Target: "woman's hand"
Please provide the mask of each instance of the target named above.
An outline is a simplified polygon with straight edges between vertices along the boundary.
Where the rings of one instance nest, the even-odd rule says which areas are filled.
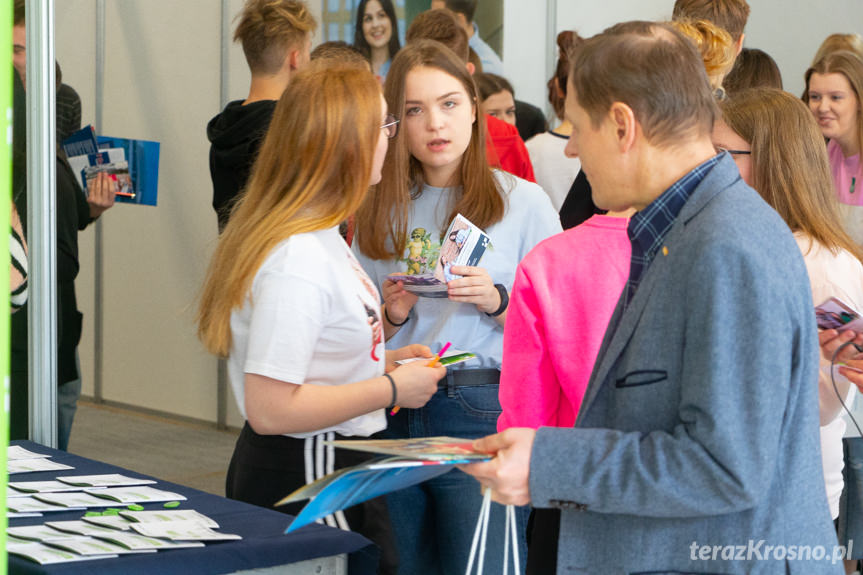
[[[501,303],[501,297],[492,279],[484,268],[469,266],[451,266],[451,273],[465,277],[448,282],[448,296],[451,301],[475,304],[479,311],[489,314],[494,313],[499,307]]]
[[[404,285],[402,281],[394,282],[388,279],[383,282],[382,289],[382,294],[386,308],[386,314],[392,322],[401,323],[406,320],[410,311],[417,301],[418,296],[409,292],[404,289]]]
[[[396,369],[399,365],[394,362],[417,357],[430,359],[434,357],[429,347],[421,344],[412,344],[393,350],[386,350],[386,372],[390,372]]]
[[[425,405],[438,389],[437,382],[446,375],[446,368],[436,362],[436,367],[427,367],[427,362],[419,361],[399,366],[390,373],[395,383],[397,390],[397,406],[417,409]]]
[[[93,219],[97,218],[105,211],[113,206],[115,202],[116,193],[119,189],[119,185],[117,181],[116,175],[111,175],[104,172],[99,172],[94,180],[89,183],[87,202],[89,206],[90,217]]]
[[[827,361],[832,361],[834,354],[839,347],[848,342],[854,342],[854,344],[863,346],[863,333],[859,333],[849,330],[841,332],[832,329],[819,331],[819,342],[822,357]],[[836,359],[837,362],[843,362],[852,359],[861,359],[861,353],[852,345],[847,345],[842,351]]]

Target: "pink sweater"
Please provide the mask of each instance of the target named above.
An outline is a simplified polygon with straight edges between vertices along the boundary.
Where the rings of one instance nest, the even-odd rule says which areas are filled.
[[[628,219],[596,214],[581,225],[547,239],[536,246],[518,265],[505,326],[499,400],[503,410],[497,425],[499,431],[512,427],[537,427],[544,426],[571,427],[574,423],[607,326],[629,274],[631,247],[627,232]]]

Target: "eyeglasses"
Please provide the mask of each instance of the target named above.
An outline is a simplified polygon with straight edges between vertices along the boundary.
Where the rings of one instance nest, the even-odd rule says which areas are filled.
[[[400,120],[392,114],[387,114],[385,119],[385,123],[380,128],[385,131],[385,136],[389,139],[395,138],[398,133],[398,127]]]
[[[735,150],[718,147],[716,148],[719,153],[726,152],[733,156],[744,155],[751,155],[751,150]]]

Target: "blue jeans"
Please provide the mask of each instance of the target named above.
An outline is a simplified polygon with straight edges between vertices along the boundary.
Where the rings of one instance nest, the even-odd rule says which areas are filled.
[[[387,500],[399,555],[399,575],[447,575],[464,572],[468,562],[471,544],[482,500],[480,487],[476,480],[457,469],[429,481],[389,494]],[[447,377],[451,385],[440,389],[424,407],[419,409],[403,409],[395,416],[390,418],[386,435],[391,438],[421,437],[446,435],[462,438],[477,438],[496,433],[496,423],[501,411],[498,395],[498,385],[454,386],[451,372]],[[495,503],[491,508],[484,568],[485,573],[503,573],[505,508]],[[530,507],[516,507],[517,533],[521,571],[524,572],[526,557],[525,531]]]
[[[80,362],[77,349],[76,348],[75,357],[79,378],[59,385],[57,393],[57,404],[58,450],[67,451],[72,425],[77,408],[77,401],[81,393],[82,382],[80,376]]]

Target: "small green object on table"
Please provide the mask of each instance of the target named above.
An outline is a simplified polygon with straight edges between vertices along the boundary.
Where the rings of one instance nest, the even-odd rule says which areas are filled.
[[[172,501],[164,503],[163,507],[166,508],[174,508],[179,507],[180,503],[179,501]]]
[[[129,510],[136,511],[140,511],[144,510],[144,507],[140,505],[136,504],[132,504],[127,507]]]

